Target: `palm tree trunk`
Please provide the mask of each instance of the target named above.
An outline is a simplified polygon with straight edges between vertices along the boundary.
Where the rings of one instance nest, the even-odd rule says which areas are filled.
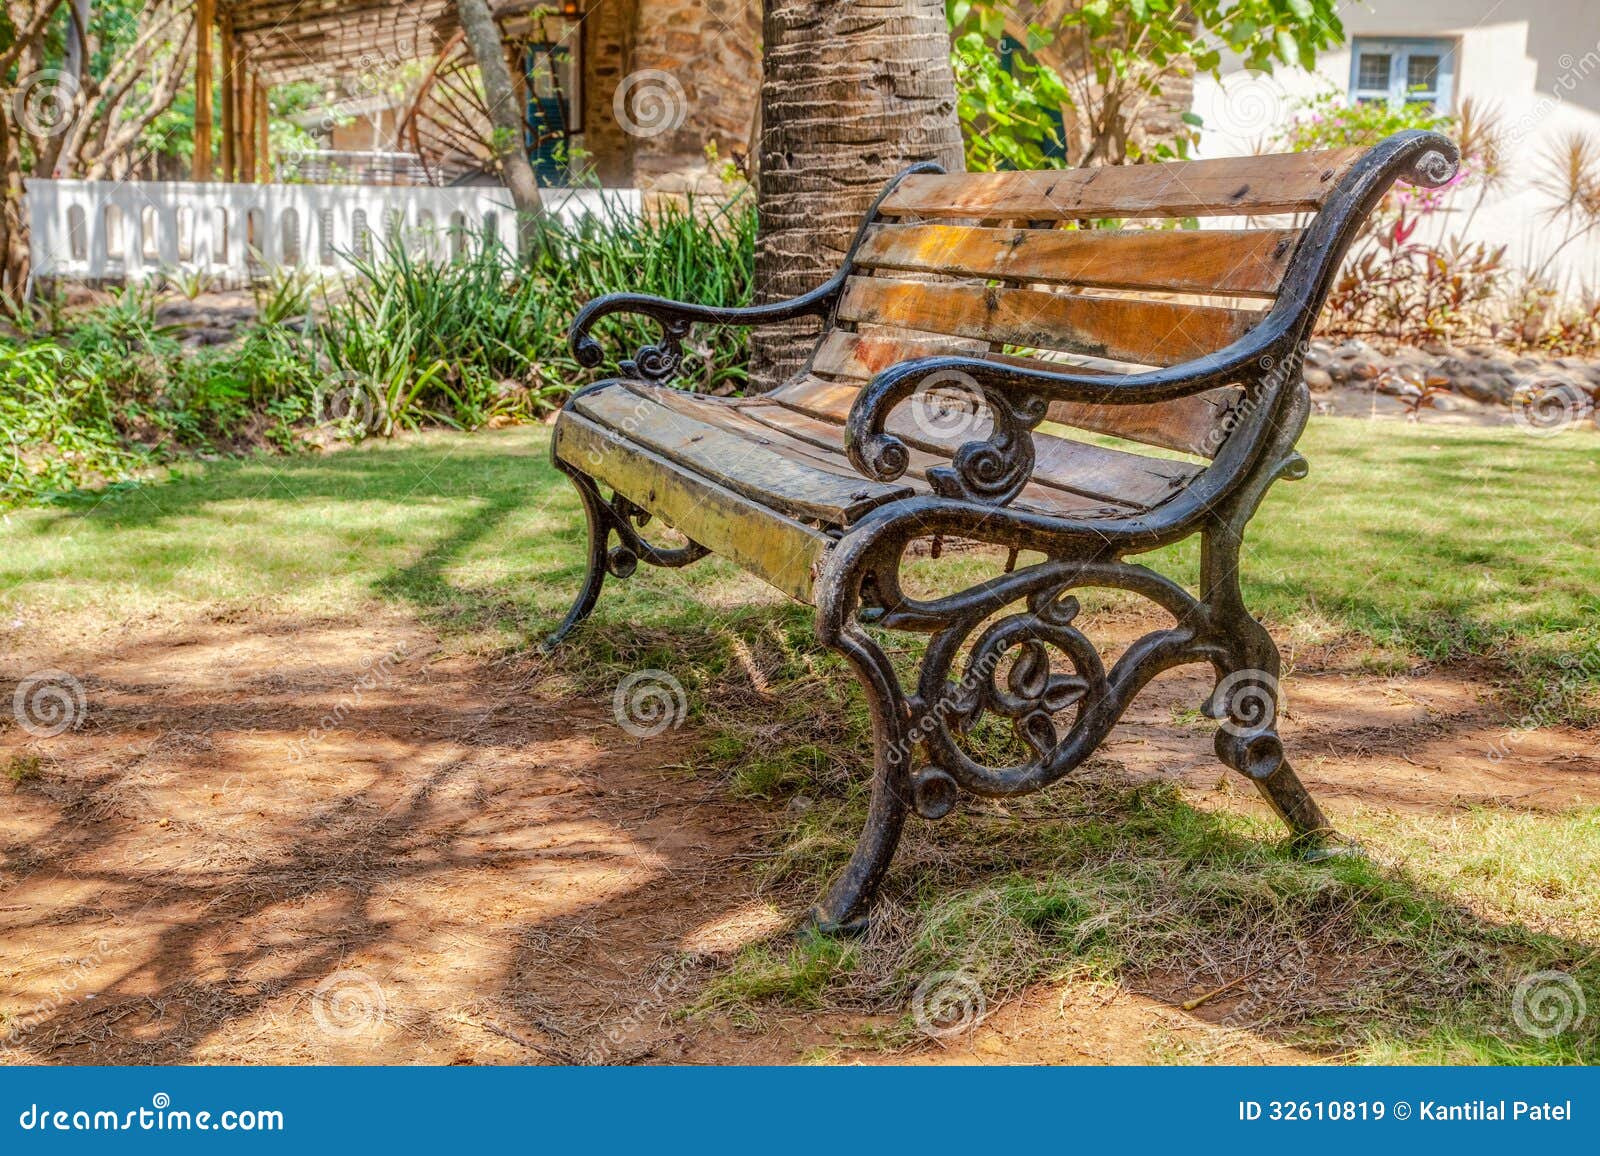
[[[944,0],[766,0],[763,25],[764,57],[759,193],[760,228],[756,264],[758,300],[786,299],[812,288],[836,270],[862,215],[887,179],[918,160],[935,160],[956,171],[964,167]],[[760,329],[753,334],[752,388],[771,388],[798,369],[808,353],[815,325]]]
[[[481,75],[503,177],[511,196],[518,220],[522,256],[528,260],[539,247],[544,210],[533,167],[525,148],[523,114],[516,96],[499,27],[486,0],[456,0],[457,14],[468,44]]]

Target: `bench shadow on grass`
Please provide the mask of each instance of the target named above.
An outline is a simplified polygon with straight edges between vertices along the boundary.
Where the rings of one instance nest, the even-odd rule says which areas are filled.
[[[1000,992],[1082,965],[1177,1008],[1194,986],[1244,982],[1200,1013],[1268,1041],[1312,1039],[1324,1051],[1524,1062],[1600,1061],[1600,973],[1594,944],[1493,921],[1403,871],[1357,862],[1312,868],[1292,862],[1261,825],[1190,806],[1171,785],[1132,785],[1104,773],[1015,805],[1008,818],[973,809],[940,826],[913,826],[887,890],[890,914],[881,933],[843,950],[773,935],[642,1010],[650,1018],[697,1006],[779,1002],[900,1012],[920,976],[958,963]],[[433,829],[427,801],[454,772],[447,766],[405,783],[403,767],[385,768],[373,789],[326,801],[326,822],[285,834],[284,845],[242,869],[157,878],[142,869],[86,865],[112,856],[110,826],[85,821],[123,788],[115,769],[82,781],[52,827],[8,853],[9,903],[29,903],[29,877],[62,862],[102,889],[94,913],[136,923],[180,904],[199,916],[169,919],[91,1004],[72,1001],[37,1014],[18,1046],[46,1061],[114,1062],[121,1016],[138,1012],[141,1053],[168,1063],[192,1059],[204,1040],[260,1012],[286,988],[310,989],[340,970],[351,949],[403,946],[406,930],[380,911],[374,895],[399,881],[422,890],[439,871],[503,871],[503,861],[471,851],[464,821]],[[464,462],[435,472],[438,490],[479,499],[413,560],[386,573],[374,587],[447,632],[503,622],[508,612],[528,618],[529,638],[554,621],[582,577],[582,530],[565,482],[540,460],[530,481],[496,492]],[[670,959],[705,912],[674,919],[673,895],[687,902],[706,866],[696,847],[657,847],[665,863],[653,881],[524,927],[506,948],[497,998],[522,1038],[549,1043],[546,1060],[617,1054],[604,1037],[640,1001],[635,978],[619,1013],[595,1024],[565,1018],[556,1039],[526,993],[595,963],[593,938],[570,933],[653,912],[661,958]],[[843,858],[860,817],[860,794],[833,777],[795,776],[772,802],[802,793],[821,801],[802,817],[777,820],[768,841],[774,893],[796,913]],[[351,453],[263,491],[257,479],[225,478],[206,499],[193,491],[167,509],[131,498],[93,515],[140,527],[208,501],[354,499],[415,485],[416,468]],[[503,528],[533,493],[569,511],[574,528],[529,562],[528,582],[547,588],[537,603],[451,582],[451,568]],[[316,898],[320,925],[270,985],[244,982],[249,969],[268,965],[280,943],[230,953],[221,978],[207,946],[221,926]],[[1566,971],[1583,986],[1590,1014],[1567,1033],[1544,1041],[1517,1028],[1511,1002],[1519,979],[1541,971]],[[771,647],[770,613],[737,617],[726,637],[708,643],[701,614],[657,617],[648,634],[650,651],[701,656],[710,647]],[[551,670],[589,673],[617,653],[639,653],[635,624],[609,614],[605,596],[595,617],[549,661]],[[763,757],[777,761],[834,740],[814,736],[815,685],[787,693],[781,676],[771,688],[785,733]],[[440,726],[470,729],[514,765],[520,748],[481,730],[467,704],[438,704]],[[399,789],[379,824],[361,829],[359,848],[336,816],[370,805],[376,788]],[[394,738],[412,734],[413,714],[372,709],[343,725]],[[861,704],[854,697],[848,756],[867,762]],[[71,920],[72,909],[27,917],[38,926]],[[477,801],[474,817],[494,819],[493,797]],[[150,1016],[169,1002],[187,1010],[182,1017]],[[204,704],[195,703],[191,729],[205,729]],[[573,851],[569,866],[582,869],[590,853]],[[159,688],[123,688],[132,701]],[[485,679],[519,677],[487,666]]]
[[[1248,1031],[1259,1021],[1262,1038],[1316,1040],[1318,1049],[1335,1052],[1359,1047],[1405,1056],[1423,1053],[1498,1062],[1575,1062],[1600,1060],[1600,1016],[1578,1022],[1576,1030],[1546,1040],[1517,1027],[1511,1004],[1519,978],[1541,972],[1571,971],[1589,1004],[1600,1008],[1600,971],[1594,945],[1493,922],[1402,872],[1359,860],[1328,867],[1300,865],[1259,825],[1242,834],[1237,819],[1188,806],[1174,789],[1148,785],[1111,791],[1110,810],[1075,801],[1075,821],[1063,825],[1052,813],[1064,794],[1083,788],[1068,781],[1032,806],[1034,831],[973,816],[950,827],[929,827],[909,837],[899,871],[903,925],[915,928],[901,943],[869,941],[842,957],[852,962],[836,978],[846,1003],[854,1003],[851,971],[880,972],[867,987],[905,970],[915,936],[949,936],[946,956],[996,960],[997,980],[1014,981],[999,962],[1030,938],[1040,975],[1079,952],[1133,948],[1123,967],[1134,987],[1177,1003],[1198,983],[1206,989],[1253,977],[1199,1014]],[[493,532],[504,507],[490,504],[458,524],[457,530],[383,584],[428,612],[485,623],[504,613],[504,603],[475,599],[443,577],[462,550]],[[1183,911],[1211,889],[1229,899],[1190,928],[1190,958],[1210,965],[1180,967],[1184,982],[1174,989],[1169,968],[1163,994],[1140,979],[1150,971],[1138,945],[1097,933],[1084,940],[1080,928],[1118,918],[1137,925],[1149,904],[1171,908],[1193,922],[1201,913]],[[785,936],[755,946],[712,983],[703,1007],[795,981],[789,991],[802,1005],[816,998],[829,1003],[828,981],[809,991],[804,977],[827,973],[813,965],[837,955],[829,948],[794,948]],[[798,822],[771,849],[776,857],[819,842],[834,851],[825,861],[806,862],[803,851],[779,888],[802,905],[839,865],[860,821],[859,793],[833,791],[838,808],[819,841],[817,822]],[[591,677],[620,654],[640,655],[634,626],[615,622],[603,595],[597,613],[549,662]],[[697,611],[661,622],[650,631],[649,652],[680,663],[706,651],[705,623]],[[732,625],[748,650],[771,642],[759,612]],[[796,763],[815,757],[815,736],[803,711],[785,711],[804,753]],[[547,569],[535,581],[575,591],[582,565]],[[779,793],[828,795],[828,786],[800,780]],[[861,763],[866,763],[865,718],[856,718]],[[1440,959],[1456,959],[1460,974],[1437,974]],[[1308,1030],[1307,1024],[1340,1022],[1350,1030]],[[584,532],[569,539],[572,555],[581,557]],[[1235,974],[1218,974],[1219,960],[1237,960]],[[781,682],[771,688],[771,699],[786,699]],[[767,761],[783,761],[782,752],[767,752]]]

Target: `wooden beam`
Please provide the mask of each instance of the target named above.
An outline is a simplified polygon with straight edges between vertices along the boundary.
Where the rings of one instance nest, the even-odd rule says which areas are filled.
[[[256,158],[258,169],[258,180],[264,183],[269,183],[273,180],[270,152],[268,88],[258,80],[255,87],[256,102],[255,121],[257,135]]]
[[[255,82],[253,74],[241,66],[238,89],[239,111],[239,139],[240,143],[238,181],[245,183],[256,182]]]
[[[220,179],[230,182],[236,180],[238,171],[238,86],[236,73],[237,59],[231,15],[225,12],[220,18],[222,131]]]
[[[214,76],[213,63],[213,44],[215,17],[215,0],[197,0],[195,8],[195,101],[192,176],[195,181],[210,181],[213,177],[212,137],[214,126],[213,99]]]

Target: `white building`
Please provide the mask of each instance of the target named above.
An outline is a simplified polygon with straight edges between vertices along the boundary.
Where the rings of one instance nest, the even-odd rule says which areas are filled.
[[[1315,72],[1281,67],[1270,77],[1233,68],[1220,84],[1208,76],[1197,79],[1194,106],[1204,122],[1198,156],[1209,157],[1247,153],[1267,147],[1275,129],[1290,117],[1299,101],[1333,88],[1349,99],[1426,100],[1445,113],[1458,113],[1464,100],[1497,110],[1506,130],[1508,184],[1472,218],[1470,238],[1508,247],[1507,263],[1528,270],[1544,264],[1566,233],[1550,216],[1553,195],[1539,187],[1542,176],[1575,133],[1591,137],[1600,156],[1600,0],[1365,0],[1340,7],[1347,38],[1344,48],[1320,55]],[[1566,246],[1551,265],[1552,278],[1569,290],[1600,289],[1600,229]]]

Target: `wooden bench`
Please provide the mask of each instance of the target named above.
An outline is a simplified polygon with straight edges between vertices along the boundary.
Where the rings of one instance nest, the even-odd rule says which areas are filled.
[[[1070,171],[951,174],[920,164],[893,180],[871,209],[837,275],[799,300],[727,310],[621,293],[589,302],[571,326],[572,350],[585,367],[603,360],[590,328],[609,313],[644,314],[663,336],[620,365],[621,375],[574,394],[554,426],[553,458],[581,493],[589,525],[588,579],[551,646],[591,612],[606,575],[627,576],[639,562],[678,567],[716,551],[816,609],[816,637],[849,660],[871,704],[876,750],[869,818],[853,857],[813,914],[826,931],[861,927],[911,809],[932,820],[949,812],[963,794],[1004,797],[1044,788],[1088,759],[1150,678],[1181,663],[1211,663],[1218,682],[1204,709],[1222,722],[1215,745],[1223,763],[1250,778],[1308,851],[1326,851],[1330,827],[1289,766],[1276,732],[1278,648],[1242,601],[1237,574],[1243,530],[1274,480],[1306,472],[1294,447],[1310,410],[1301,357],[1332,278],[1356,230],[1395,180],[1435,188],[1456,173],[1457,150],[1438,134],[1406,131],[1372,148]],[[683,341],[695,323],[760,325],[809,315],[824,318],[823,334],[803,372],[768,392],[722,400],[672,389]],[[901,584],[908,545],[945,536],[991,544],[1029,557],[956,594],[919,596]],[[1138,639],[1110,668],[1074,622],[1079,587],[1130,590],[1170,613],[1174,624]],[[1127,558],[1196,534],[1203,541],[1196,592]],[[915,685],[904,686],[869,627],[928,635]],[[1013,754],[996,766],[971,741],[985,716],[1009,721]],[[679,530],[688,544],[667,548],[640,533],[652,516]],[[1170,227],[1200,217],[1233,217],[1252,227]]]

